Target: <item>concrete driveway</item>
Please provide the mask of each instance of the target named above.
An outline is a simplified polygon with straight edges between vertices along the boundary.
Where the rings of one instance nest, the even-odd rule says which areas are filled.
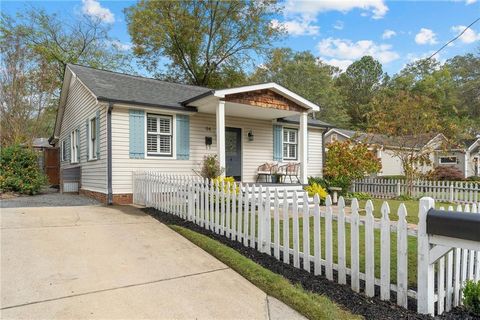
[[[268,297],[260,290],[229,268],[167,227],[133,207],[76,206],[64,207],[2,208],[1,215],[1,319],[82,319],[86,318],[107,319],[164,319],[168,318],[183,319],[239,319],[284,319],[301,318],[298,314],[279,301]]]

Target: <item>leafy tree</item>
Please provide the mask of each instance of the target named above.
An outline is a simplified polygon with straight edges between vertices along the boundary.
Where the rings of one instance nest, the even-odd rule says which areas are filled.
[[[349,66],[344,73],[339,76],[337,83],[340,89],[341,94],[345,97],[345,106],[351,118],[351,125],[357,128],[364,129],[368,126],[369,121],[368,116],[371,110],[371,102],[376,93],[382,85],[385,75],[383,72],[381,63],[370,56],[363,56],[360,60],[356,61]]]
[[[269,47],[282,33],[281,29],[272,25],[271,20],[279,9],[274,1],[269,0],[255,1],[217,1],[213,0],[201,1],[150,1],[142,0],[126,10],[128,29],[134,44],[134,53],[148,71],[153,72],[158,77],[174,79],[188,83],[202,86],[221,87],[233,86],[244,80],[243,74],[246,63],[252,61],[254,57],[261,57]],[[166,58],[168,60],[166,73],[162,68]]]
[[[458,109],[460,113],[467,116],[473,120],[472,123],[473,134],[480,134],[480,54],[480,48],[476,54],[469,53],[463,56],[456,56],[448,60],[444,66],[449,69],[453,79],[458,96]]]
[[[112,40],[107,36],[108,29],[99,22],[83,16],[77,20],[71,18],[68,22],[56,14],[48,14],[43,11],[32,8],[14,18],[5,14],[1,14],[0,23],[0,66],[0,114],[1,118],[0,141],[2,145],[31,141],[32,137],[47,136],[51,133],[54,124],[56,109],[65,67],[67,63],[76,63],[100,68],[113,69],[120,68],[128,57],[112,44]]]
[[[256,69],[250,78],[250,82],[256,83],[267,82],[275,82],[297,93],[320,106],[321,110],[316,115],[316,117],[323,120],[339,126],[346,126],[349,122],[349,117],[343,107],[341,96],[338,89],[335,85],[335,75],[339,73],[339,69],[335,67],[325,64],[308,51],[300,52],[295,52],[289,48],[278,48],[272,50],[267,57],[267,61]]]
[[[378,173],[381,169],[381,161],[376,157],[375,153],[368,149],[367,144],[357,143],[350,140],[346,140],[344,141],[336,141],[327,145],[328,151],[326,155],[326,158],[324,170],[324,176],[328,182],[329,186],[341,187],[343,192],[347,191],[351,184],[355,179],[359,179],[372,174]]]

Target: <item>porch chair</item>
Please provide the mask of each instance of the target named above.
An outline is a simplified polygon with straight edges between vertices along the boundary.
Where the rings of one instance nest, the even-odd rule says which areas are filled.
[[[272,181],[271,176],[272,178],[272,175],[277,173],[278,167],[278,165],[274,163],[268,163],[268,162],[261,165],[257,168],[257,177],[256,182],[258,182],[261,176],[265,177],[264,178],[265,182],[269,182],[268,180]]]
[[[291,162],[279,167],[278,171],[283,178],[283,182],[286,182],[286,178],[289,177],[290,181],[290,183],[293,183],[292,178],[292,176],[296,178],[298,183],[300,183],[299,174],[300,167],[300,163],[295,163]]]

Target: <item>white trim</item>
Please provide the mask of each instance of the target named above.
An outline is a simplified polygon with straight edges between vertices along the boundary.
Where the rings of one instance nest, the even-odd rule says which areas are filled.
[[[216,107],[216,125],[217,151],[219,163],[221,168],[226,168],[225,142],[225,101],[219,100],[218,104]],[[225,169],[222,174],[222,176],[225,176]]]
[[[79,163],[78,158],[79,160],[79,153],[78,155],[79,150],[78,149],[79,143],[78,139],[79,139],[77,132],[77,129],[75,129],[70,132],[70,164],[77,164]]]
[[[468,152],[472,150],[477,144],[480,144],[480,138],[478,139],[471,145],[467,148],[467,150]]]
[[[91,126],[92,120],[95,120],[96,121],[96,115],[93,116],[88,118],[88,133],[87,137],[88,149],[89,154],[88,155],[88,161],[94,161],[98,160],[96,147],[94,151],[93,145],[91,145]],[[100,143],[99,142],[99,137],[96,137],[96,144]],[[97,132],[97,128],[95,128],[96,130]]]
[[[319,106],[311,102],[295,93],[276,83],[271,82],[269,83],[238,87],[220,90],[215,90],[213,94],[216,97],[221,98],[225,98],[226,95],[254,91],[269,89],[295,102],[301,106],[307,109],[314,111],[318,111],[320,110]]]
[[[299,139],[299,148],[300,153],[298,158],[300,163],[300,177],[301,183],[305,184],[308,183],[307,176],[308,178],[308,120],[308,116],[306,112],[302,112],[300,116],[300,122]]]
[[[146,112],[144,119],[144,126],[145,130],[144,133],[144,159],[169,159],[176,160],[176,114],[160,113],[152,113]],[[172,124],[171,127],[172,146],[171,147],[172,155],[152,154],[148,155],[147,142],[148,131],[147,124],[147,119],[149,114],[154,116],[165,117],[171,117]]]
[[[350,136],[349,136],[333,128],[329,130],[325,133],[325,137],[329,136],[330,135],[334,132],[341,135],[342,136],[349,139],[350,138],[352,137]]]
[[[299,136],[299,131],[301,131],[297,128],[286,127],[282,127],[282,161],[284,160],[291,161],[293,160],[298,161],[299,157],[299,145],[300,145],[299,141],[300,137]],[[294,158],[290,157],[285,157],[284,155],[285,147],[284,149],[284,144],[288,144],[295,145],[296,147],[296,155]],[[286,142],[284,138],[286,129],[288,131],[294,131],[296,135],[295,136],[295,143],[287,141]]]

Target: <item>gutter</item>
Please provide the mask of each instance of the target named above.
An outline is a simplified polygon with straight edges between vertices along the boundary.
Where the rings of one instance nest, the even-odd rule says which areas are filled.
[[[149,103],[134,101],[116,99],[112,99],[100,96],[96,99],[100,102],[117,103],[123,104],[136,105],[150,107],[156,107],[164,109],[168,109],[172,110],[183,111],[196,112],[198,111],[196,107],[184,106],[179,107],[177,106],[170,106],[151,103]]]
[[[112,122],[111,120],[112,116],[113,102],[109,102],[108,106],[107,115],[107,205],[113,205],[112,182]]]

